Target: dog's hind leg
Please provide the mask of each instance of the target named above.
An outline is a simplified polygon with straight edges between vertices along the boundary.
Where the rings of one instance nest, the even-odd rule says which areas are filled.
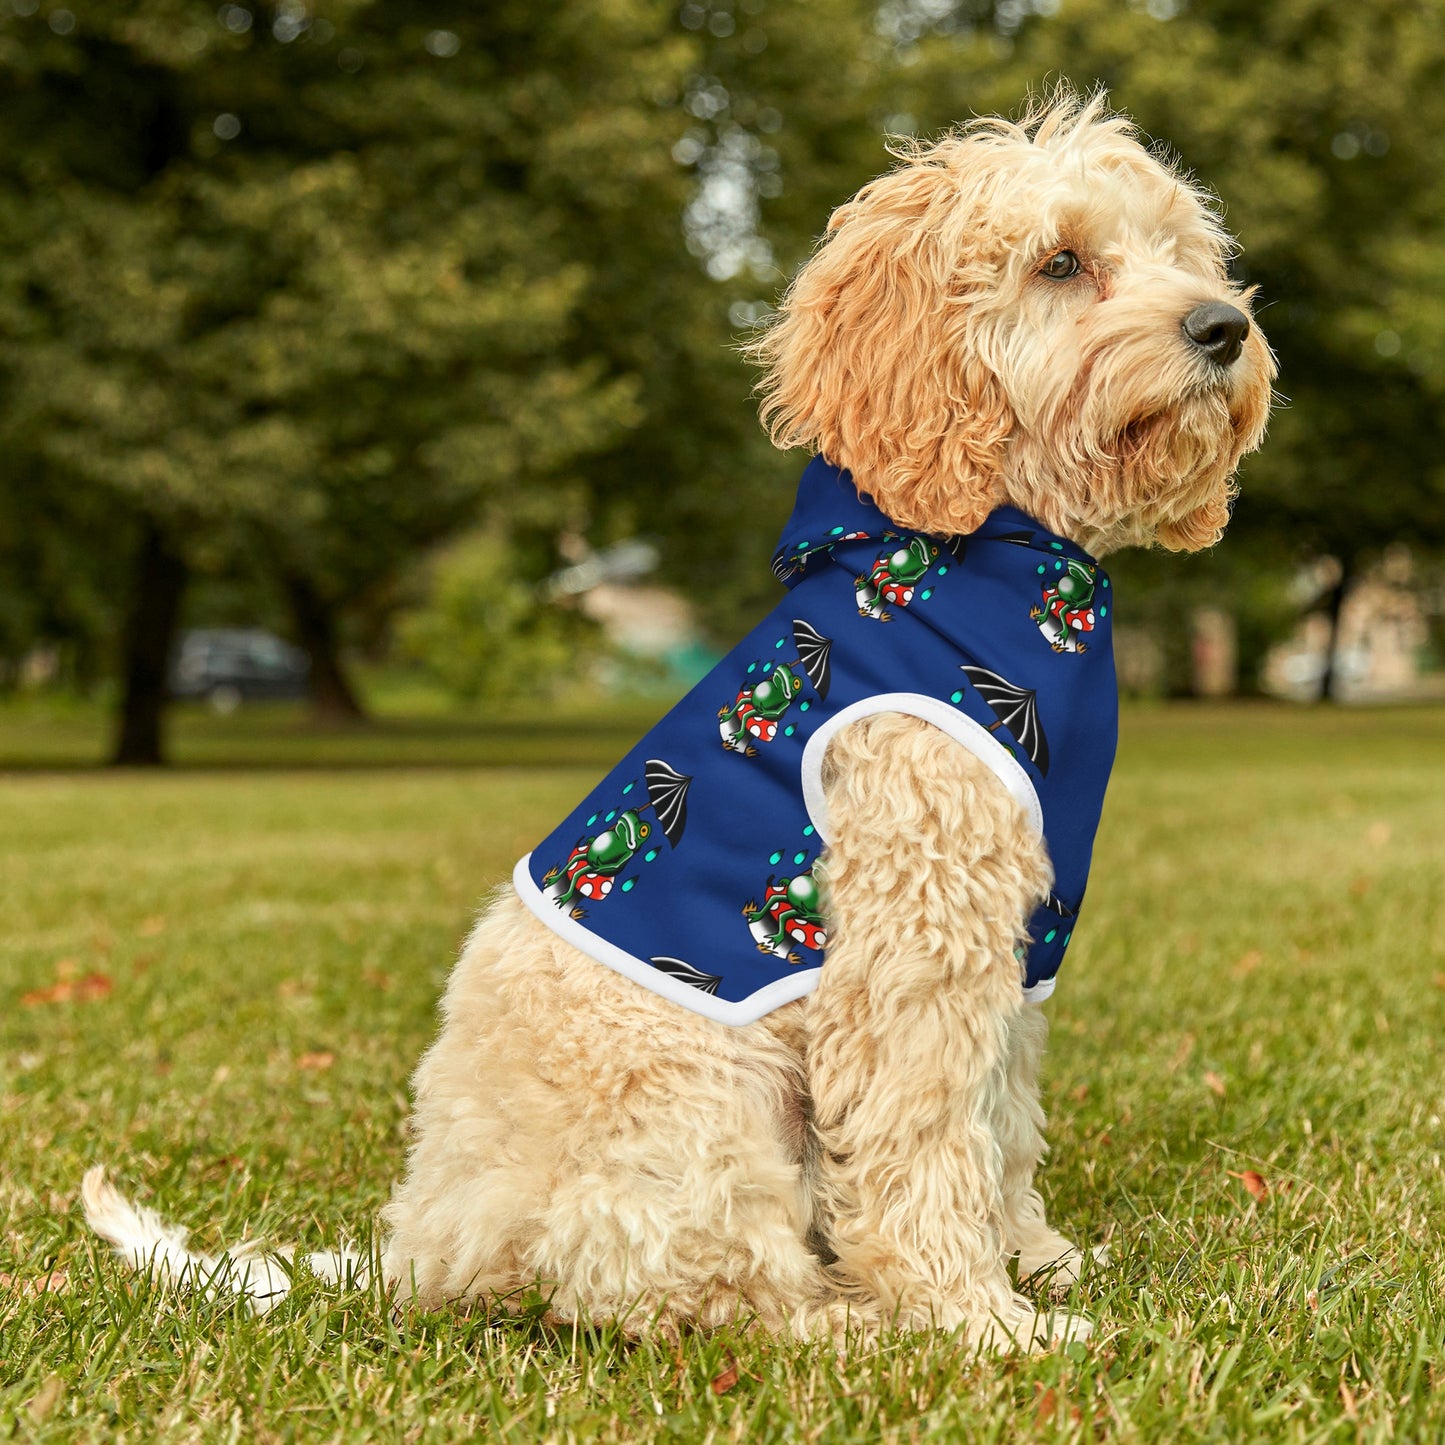
[[[1031,901],[1049,881],[1047,860],[1021,809],[982,762],[940,731],[912,717],[882,713],[846,728],[832,744],[824,772],[830,838],[826,872],[832,928],[828,960],[809,1006],[809,1075],[818,1144],[819,1213],[841,1277],[904,1326],[966,1326],[971,1340],[985,1345],[1037,1345],[1087,1334],[1086,1321],[1038,1315],[1033,1303],[1015,1293],[1008,1279],[1003,1151],[996,1133],[998,1102],[1006,1075],[1010,1033],[1023,1005],[1016,956]]]
[[[403,1295],[431,1305],[450,1298],[506,1299],[539,1289],[556,1319],[618,1320],[629,1332],[675,1334],[686,1323],[715,1325],[749,1318],[776,1332],[790,1329],[801,1305],[824,1292],[821,1264],[807,1245],[811,1199],[804,1178],[805,1116],[799,1002],[747,1028],[730,1028],[678,1007],[579,953],[504,892],[478,926],[447,988],[444,1029],[418,1070],[409,1173],[385,1213],[391,1232],[383,1267]]]

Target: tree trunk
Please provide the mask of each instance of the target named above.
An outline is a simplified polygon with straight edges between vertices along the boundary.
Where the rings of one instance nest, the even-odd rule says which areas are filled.
[[[186,564],[154,523],[147,520],[138,551],[132,597],[123,637],[123,694],[118,733],[111,761],[114,766],[157,766],[163,763],[162,726],[167,694],[167,672],[187,576]]]
[[[340,661],[333,610],[305,576],[287,572],[284,581],[298,643],[308,653],[310,660],[309,692],[313,714],[318,721],[333,724],[362,722],[367,716]]]
[[[1337,657],[1340,639],[1340,623],[1344,602],[1355,577],[1355,560],[1353,556],[1344,556],[1340,559],[1340,574],[1329,595],[1327,605],[1329,632],[1318,702],[1334,701],[1338,682],[1337,669]]]

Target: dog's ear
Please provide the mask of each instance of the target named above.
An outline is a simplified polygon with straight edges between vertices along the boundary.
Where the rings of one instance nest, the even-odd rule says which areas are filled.
[[[905,526],[938,533],[971,533],[1002,500],[1002,458],[1014,421],[999,381],[983,359],[968,281],[972,229],[965,221],[969,142],[958,137],[912,154],[901,167],[871,183],[833,215],[827,235],[792,282],[774,322],[747,350],[764,367],[762,415],[776,446],[810,446],[853,474],[856,483],[891,519]]]

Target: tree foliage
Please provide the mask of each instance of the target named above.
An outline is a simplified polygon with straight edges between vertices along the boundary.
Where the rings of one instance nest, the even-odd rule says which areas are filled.
[[[0,123],[0,217],[10,242],[0,262],[0,440],[28,477],[27,495],[89,497],[89,510],[160,528],[193,567],[258,555],[282,577],[297,573],[334,606],[385,587],[417,549],[457,529],[489,498],[552,528],[564,519],[577,464],[641,422],[639,379],[596,344],[583,302],[603,281],[588,259],[586,205],[627,209],[635,225],[677,220],[686,182],[669,155],[679,122],[650,98],[689,73],[689,47],[658,5],[607,0],[459,7],[452,23],[399,3],[335,5],[322,16],[285,3],[267,16],[243,7],[140,1],[0,21],[0,76],[12,92]]]
[[[775,455],[760,433],[736,342],[781,290],[837,203],[886,165],[883,130],[930,132],[975,112],[1016,109],[1022,94],[1064,75],[1083,88],[1098,83],[1225,198],[1288,397],[1264,452],[1248,464],[1234,535],[1266,560],[1331,553],[1352,565],[1394,538],[1445,547],[1439,403],[1445,391],[1445,268],[1440,247],[1445,0],[1276,0],[678,0],[511,0],[418,7],[400,0],[288,0],[262,6],[191,0],[91,0],[75,8],[13,0],[0,13],[0,425],[0,656],[17,657],[34,638],[74,639],[82,672],[101,668],[120,629],[130,574],[158,541],[192,573],[271,577],[277,600],[304,598],[321,634],[347,613],[384,614],[400,594],[396,579],[422,551],[485,516],[497,518],[522,583],[547,571],[562,531],[601,543],[639,531],[662,542],[665,573],[686,579],[719,633],[731,632],[767,593],[766,555],[789,502],[798,460]],[[1242,569],[1208,558],[1177,564],[1186,590],[1231,589]]]

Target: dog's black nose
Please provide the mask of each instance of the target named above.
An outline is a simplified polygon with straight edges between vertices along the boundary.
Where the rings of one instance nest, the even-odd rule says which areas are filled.
[[[1249,333],[1250,321],[1241,311],[1225,303],[1211,302],[1198,306],[1185,317],[1182,325],[1187,338],[1217,364],[1225,367],[1231,364],[1241,355],[1243,343]]]

